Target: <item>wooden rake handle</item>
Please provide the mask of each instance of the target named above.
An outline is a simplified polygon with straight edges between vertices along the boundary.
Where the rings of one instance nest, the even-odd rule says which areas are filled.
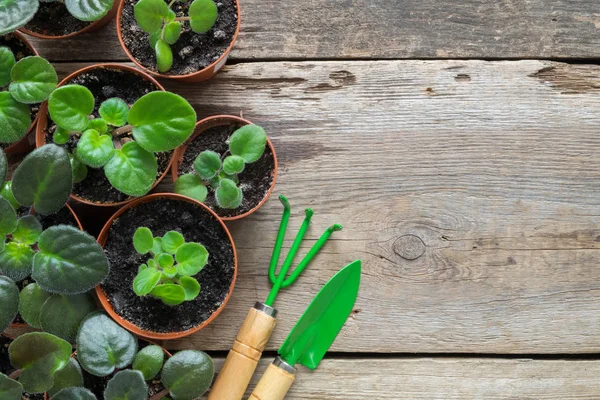
[[[208,396],[208,400],[241,400],[248,386],[266,345],[276,324],[276,309],[257,302],[250,310],[243,324],[219,374]]]
[[[267,369],[255,388],[248,400],[283,400],[289,390],[295,379],[296,368],[282,361],[278,356],[273,363],[269,365]]]

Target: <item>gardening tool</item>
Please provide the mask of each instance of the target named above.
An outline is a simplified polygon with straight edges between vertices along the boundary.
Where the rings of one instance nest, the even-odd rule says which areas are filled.
[[[279,198],[284,207],[283,213],[268,272],[269,278],[273,286],[265,302],[256,302],[253,308],[251,308],[241,328],[209,395],[207,400],[241,400],[276,324],[277,311],[273,306],[279,291],[292,285],[324,245],[334,231],[338,231],[342,229],[341,225],[337,224],[332,225],[325,231],[290,275],[286,277],[294,258],[297,253],[308,228],[314,211],[309,208],[305,209],[305,218],[287,256],[277,276],[276,271],[291,211],[290,204],[284,196],[280,194]]]
[[[248,400],[283,400],[294,380],[296,371],[295,365],[300,364],[314,370],[322,359],[342,328],[353,308],[359,289],[361,270],[361,262],[358,260],[353,262],[334,275],[315,297],[278,351],[279,356],[269,366]]]

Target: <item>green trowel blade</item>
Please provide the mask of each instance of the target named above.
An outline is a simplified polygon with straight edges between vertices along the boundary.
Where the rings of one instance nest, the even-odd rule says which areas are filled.
[[[361,271],[361,261],[357,260],[345,267],[330,279],[315,297],[278,351],[281,356],[289,365],[301,364],[311,369],[315,369],[326,353],[342,328],[353,308],[359,290]]]

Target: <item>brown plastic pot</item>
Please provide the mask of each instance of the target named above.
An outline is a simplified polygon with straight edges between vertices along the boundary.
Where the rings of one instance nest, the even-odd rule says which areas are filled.
[[[114,310],[108,298],[102,289],[101,285],[96,286],[96,294],[106,312],[121,326],[139,336],[150,339],[169,340],[182,338],[190,335],[200,330],[212,322],[222,311],[228,302],[233,292],[237,276],[238,264],[237,253],[233,239],[227,227],[214,211],[203,204],[195,200],[185,196],[171,193],[157,193],[138,198],[129,203],[117,211],[107,222],[104,226],[99,235],[97,241],[103,248],[105,244],[114,221],[128,210],[142,203],[150,202],[156,199],[164,198],[183,201],[191,203],[205,210],[214,216],[219,222],[229,239],[233,250],[234,260],[234,272],[232,281],[228,293],[220,307],[205,321],[201,324],[188,330],[179,332],[162,333],[149,331],[142,329],[136,325],[118,315]]]
[[[76,71],[70,74],[59,83],[58,87],[62,86],[66,84],[75,77],[83,73],[94,69],[103,68],[109,68],[127,71],[139,75],[148,80],[158,87],[160,91],[165,91],[164,87],[151,76],[140,70],[135,68],[120,64],[110,63],[102,63],[89,66]],[[40,147],[46,144],[45,139],[45,131],[48,125],[48,102],[43,102],[38,113],[39,120],[37,126],[35,138],[36,147]],[[93,206],[112,207],[121,206],[129,203],[136,198],[133,198],[119,202],[113,203],[95,203],[71,194],[70,197],[77,202]],[[150,190],[154,189],[165,177],[171,167],[173,157],[172,157],[164,172],[154,183]]]
[[[116,15],[119,4],[122,0],[114,0],[113,6],[106,15],[102,18],[98,20],[93,22],[81,30],[66,35],[58,36],[45,35],[43,34],[31,31],[25,28],[20,28],[19,31],[32,36],[42,39],[64,39],[72,37],[83,33],[96,31],[109,23]]]
[[[252,124],[252,122],[243,118],[231,115],[217,115],[203,119],[196,124],[195,132],[192,135],[186,142],[175,150],[172,161],[171,172],[173,182],[177,181],[179,174],[179,167],[182,161],[188,145],[196,138],[207,130],[216,126],[236,123],[243,126],[244,125]],[[278,163],[275,149],[270,139],[267,136],[267,143],[272,152],[274,160],[273,181],[267,193],[264,197],[255,207],[240,215],[228,217],[218,217],[225,221],[230,221],[242,219],[252,214],[264,205],[274,190],[278,174]]]
[[[237,24],[235,33],[230,44],[222,55],[215,61],[207,67],[199,71],[185,75],[170,75],[162,74],[149,70],[133,57],[123,40],[121,26],[120,22],[125,2],[126,1],[121,1],[117,15],[117,31],[119,41],[124,51],[130,59],[130,60],[147,73],[160,78],[177,80],[181,82],[198,82],[210,79],[224,66],[235,43],[238,37],[241,25],[241,16],[239,0],[236,0],[237,12]]]

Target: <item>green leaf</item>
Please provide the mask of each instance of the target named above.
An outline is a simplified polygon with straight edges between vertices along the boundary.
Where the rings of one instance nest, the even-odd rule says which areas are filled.
[[[149,294],[156,286],[160,280],[161,276],[162,276],[161,272],[156,269],[152,268],[146,268],[138,273],[133,282],[133,288],[135,293],[139,296],[143,296]]]
[[[229,147],[232,155],[236,155],[242,157],[246,163],[251,163],[256,161],[261,157],[264,152],[267,139],[264,129],[256,125],[245,125],[234,132],[229,141]]]
[[[35,283],[31,283],[23,288],[20,293],[19,312],[23,320],[29,325],[34,328],[41,329],[40,317],[42,308],[45,302],[51,295],[42,289]]]
[[[53,135],[53,142],[58,145],[62,145],[67,143],[69,140],[70,136],[68,130],[65,129],[58,126],[57,126],[55,131]]]
[[[165,23],[167,24],[174,21],[176,17],[176,15],[174,11],[170,9],[169,10],[167,17],[165,19]]]
[[[184,174],[178,178],[174,185],[175,191],[177,193],[194,199],[201,202],[205,202],[208,192],[208,191],[202,180],[198,175],[194,174]]]
[[[90,90],[83,86],[74,84],[60,87],[55,90],[49,97],[48,106],[49,112],[52,119],[59,126],[70,131],[84,131],[87,127],[89,123],[88,116],[93,112],[95,102],[94,97]]]
[[[4,236],[10,234],[16,230],[18,223],[17,216],[15,210],[11,205],[9,201],[3,197],[0,197],[0,235]]]
[[[83,387],[70,387],[64,389],[53,395],[52,400],[97,400],[96,396],[89,390]]]
[[[134,14],[136,21],[142,30],[148,33],[152,33],[157,31],[162,28],[163,20],[169,16],[169,9],[166,3],[162,0],[139,0],[134,7]]]
[[[160,299],[167,305],[172,306],[178,305],[185,301],[185,292],[182,286],[174,284],[162,284],[154,287],[154,289],[149,294]]]
[[[122,99],[118,98],[110,98],[102,103],[99,109],[100,114],[107,124],[118,127],[124,126],[126,124],[129,111],[128,105]]]
[[[74,154],[69,154],[69,158],[71,165],[73,173],[73,183],[78,183],[84,180],[87,176],[88,172],[88,168],[85,164],[81,162],[77,156],[76,150],[75,148]]]
[[[218,174],[221,169],[221,160],[219,154],[213,151],[209,150],[205,150],[198,155],[194,162],[194,168],[201,178],[206,179],[210,179],[214,177]]]
[[[97,118],[90,120],[87,128],[96,130],[98,133],[102,134],[107,133],[108,129],[107,122],[102,118]],[[102,105],[101,108],[102,110]]]
[[[12,191],[12,181],[6,181],[2,186],[0,190],[0,194],[4,199],[8,200],[11,205],[15,210],[21,207],[21,206],[16,200]],[[0,222],[2,220],[1,216],[0,218]],[[0,211],[2,208],[0,205]]]
[[[140,196],[146,194],[152,187],[155,181],[158,169],[158,164],[154,154],[143,149],[138,143],[132,141],[127,143],[120,149],[115,150],[113,158],[104,166],[106,176],[114,188],[130,196]]]
[[[245,166],[245,162],[243,158],[235,155],[230,156],[226,157],[223,163],[223,169],[226,173],[231,175],[243,172]]]
[[[8,163],[4,152],[0,147],[0,184],[4,182],[6,179],[8,167]]]
[[[162,29],[159,30],[149,36],[149,40],[150,46],[154,49],[158,40],[161,39],[162,33]]]
[[[18,382],[12,379],[1,373],[0,374],[0,398],[4,400],[21,400],[22,398],[23,386]]]
[[[13,143],[23,138],[28,131],[31,124],[31,115],[29,107],[25,104],[17,102],[11,95],[9,92],[0,92],[0,143]]]
[[[108,383],[105,390],[104,395],[105,400],[148,400],[148,387],[141,372],[136,370],[125,370],[117,373]]]
[[[139,351],[134,360],[132,367],[135,370],[141,371],[146,381],[150,380],[157,376],[162,368],[164,360],[164,353],[161,347],[154,345],[150,345]]]
[[[176,231],[169,231],[163,236],[162,241],[162,247],[168,254],[174,254],[178,251],[176,250],[186,242],[182,234]]]
[[[15,65],[16,61],[13,53],[10,48],[3,46],[0,49],[0,87],[6,86],[10,83],[11,79],[11,68]]]
[[[177,274],[177,267],[173,265],[174,266],[165,267],[162,272],[165,277],[170,279],[174,278]]]
[[[174,259],[172,255],[170,254],[163,253],[158,256],[158,262],[161,268],[166,268],[170,267],[174,265]]]
[[[53,144],[47,144],[35,150],[26,157],[16,170],[13,176],[13,181],[12,191],[17,201],[24,206],[33,206],[38,213],[45,215],[59,211],[67,201],[71,192],[73,175],[68,155],[65,149]]]
[[[193,31],[199,33],[204,33],[210,30],[216,21],[218,12],[216,4],[211,0],[194,0],[190,6],[188,14],[190,18],[190,25]]]
[[[115,369],[120,369],[124,368],[132,363],[137,352],[137,339],[130,333],[121,327],[103,312],[95,312],[88,315],[81,324],[76,341],[78,345],[78,351],[77,356],[82,367],[90,373],[96,376],[107,376],[114,372]]]
[[[8,328],[15,318],[19,309],[19,290],[16,284],[10,279],[4,276],[0,276],[0,303],[3,305],[0,308],[0,332],[2,332]]]
[[[186,297],[185,301],[190,301],[196,298],[199,294],[201,289],[200,285],[196,279],[189,276],[182,276],[179,281],[181,285],[184,289]]]
[[[188,276],[192,276],[200,272],[207,263],[209,254],[205,247],[203,245],[196,243],[186,243],[177,249],[176,256],[178,272],[179,275]]]
[[[153,235],[150,229],[146,227],[139,227],[134,234],[133,241],[134,247],[138,253],[142,254],[146,254],[151,251],[154,245],[154,240]]]
[[[48,392],[53,400],[62,398],[65,399],[87,399],[87,397],[63,397],[68,393],[72,392],[73,390],[76,392],[81,389],[86,390],[80,386],[84,385],[83,375],[80,367],[78,363],[74,358],[70,358],[68,364],[62,369],[56,372],[54,376],[55,381],[53,387]],[[56,398],[57,393],[68,388],[72,388],[72,391],[66,391],[60,396]]]
[[[181,23],[178,21],[173,21],[165,25],[164,30],[164,39],[168,44],[172,45],[177,42],[181,34]]]
[[[152,253],[154,254],[158,254],[162,252],[162,238],[154,238],[153,242]]]
[[[156,91],[145,95],[138,100],[132,107],[129,114],[129,123],[134,126],[133,135],[136,141],[145,149],[152,152],[159,152],[172,150],[187,140],[193,131],[196,123],[196,113],[189,103],[181,96],[168,92]]]
[[[82,21],[95,21],[101,19],[112,9],[114,0],[65,0],[64,2],[70,14]]]
[[[231,180],[226,178],[221,180],[219,187],[215,190],[215,196],[217,203],[221,208],[230,209],[234,209],[240,206],[243,199],[243,195],[242,190]]]
[[[85,316],[96,309],[95,299],[88,293],[76,295],[70,296],[55,294],[48,298],[42,307],[40,319],[42,330],[57,336],[74,344],[79,327]]]
[[[88,129],[82,135],[77,145],[77,150],[78,158],[85,164],[93,168],[99,168],[105,165],[115,154],[115,150],[111,136],[107,135],[101,135],[96,130]]]
[[[0,36],[16,30],[24,25],[31,20],[37,11],[40,3],[36,0],[16,0],[6,1],[7,0],[0,2]]]
[[[13,240],[20,243],[28,245],[32,245],[36,243],[43,230],[42,225],[36,217],[32,215],[27,215],[18,219],[17,227],[13,234]]]
[[[101,247],[92,236],[71,226],[63,225],[57,225],[49,228],[42,233],[38,241],[39,251],[34,258],[32,278],[45,290],[52,293],[71,295],[87,292],[99,284],[108,275],[109,269],[108,261]]]
[[[198,398],[204,394],[211,385],[214,373],[214,367],[212,359],[204,352],[196,350],[185,350],[177,353],[168,359],[165,364],[161,374],[162,382],[169,391],[173,400],[189,400]]]
[[[21,373],[18,378],[25,391],[32,393],[40,393],[51,389],[54,383],[54,376],[55,372],[65,367],[69,361],[72,349],[71,344],[59,338],[48,333],[38,332],[34,332],[21,335],[12,342],[9,347],[10,363],[17,369],[21,369]]]
[[[171,49],[169,45],[166,41],[162,39],[158,39],[154,47],[156,55],[157,63],[157,68],[159,72],[163,73],[168,71],[171,67],[173,63],[173,54]]]
[[[38,56],[30,56],[22,59],[15,64],[11,72],[11,77],[12,81],[9,87],[10,94],[18,101],[22,103],[31,104],[39,103],[45,101],[56,87],[58,82],[58,78],[56,72],[50,63],[44,59]]]
[[[5,245],[4,249],[0,254],[0,273],[1,273],[16,281],[20,281],[32,274],[32,265],[34,256],[34,252],[30,246],[14,242],[10,242]]]

